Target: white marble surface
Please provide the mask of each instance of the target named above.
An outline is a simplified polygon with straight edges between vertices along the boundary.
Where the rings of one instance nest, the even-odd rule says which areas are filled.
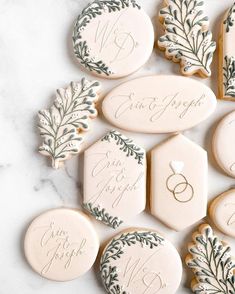
[[[84,0],[0,0],[0,188],[1,202],[0,225],[1,236],[0,249],[0,294],[19,293],[61,294],[70,293],[100,294],[104,292],[97,274],[97,266],[84,276],[71,282],[59,283],[48,281],[35,274],[26,263],[22,249],[22,242],[25,230],[32,218],[47,209],[64,206],[71,207],[80,207],[82,196],[82,178],[83,160],[82,154],[67,162],[65,169],[54,171],[50,166],[46,158],[37,153],[37,148],[40,140],[36,126],[36,115],[38,110],[49,106],[56,88],[65,86],[72,80],[78,80],[84,75],[93,78],[81,70],[74,57],[71,45],[71,32],[74,19],[88,1]],[[235,103],[220,101],[215,114],[205,122],[189,131],[184,132],[186,136],[203,146],[209,151],[209,195],[210,199],[234,185],[234,180],[222,174],[215,164],[211,155],[211,136],[217,121],[226,113],[235,109]],[[160,231],[173,242],[184,259],[186,252],[186,243],[191,239],[191,232],[195,230],[195,226],[181,233],[175,233],[145,212],[125,226],[134,226],[151,227]],[[135,77],[148,74],[165,74],[169,73],[178,74],[178,65],[168,62],[158,50],[154,50],[149,62],[138,72],[133,75]],[[234,0],[205,0],[206,4],[205,8],[211,20],[211,27],[214,33],[214,38],[218,40],[219,22],[224,10],[232,4]],[[92,130],[87,138],[84,149],[107,131],[110,127],[101,116],[92,123]],[[152,147],[168,136],[165,135],[148,135],[128,134],[149,151]],[[141,0],[140,2],[152,18],[157,34],[161,32],[160,26],[155,20],[162,1],[158,0]],[[113,230],[93,221],[100,237],[101,243],[114,234]],[[182,294],[191,293],[189,287],[192,276],[186,268],[181,287],[177,293]],[[204,80],[217,94],[217,56],[215,56],[212,79]],[[103,94],[122,81],[103,81]],[[219,233],[224,240],[231,242],[235,251],[235,242]]]

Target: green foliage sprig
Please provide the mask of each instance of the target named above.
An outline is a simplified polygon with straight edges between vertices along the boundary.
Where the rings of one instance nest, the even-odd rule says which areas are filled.
[[[127,157],[132,156],[138,161],[138,164],[143,164],[144,157],[145,155],[141,148],[135,145],[131,139],[127,138],[120,133],[114,130],[111,131],[100,140],[102,141],[106,141],[110,142],[111,139],[115,140],[117,145],[120,145],[120,150],[121,150],[126,153],[126,155]]]
[[[235,97],[235,58],[233,57],[231,57],[225,56],[225,61],[223,69],[224,71],[223,75],[224,77],[224,82],[225,96],[231,97]]]
[[[162,245],[165,240],[156,233],[152,232],[142,231],[144,232],[131,232],[125,233],[110,242],[106,248],[102,256],[100,264],[100,270],[102,279],[104,286],[108,293],[115,294],[127,294],[127,292],[122,290],[119,284],[118,285],[119,280],[118,276],[117,267],[110,265],[111,261],[114,260],[119,259],[124,252],[123,250],[125,246],[131,246],[140,243],[141,246],[147,246],[151,249]]]
[[[230,28],[234,26],[235,18],[235,1],[233,5],[231,8],[228,13],[227,17],[224,21],[224,25],[226,25],[226,30],[227,34],[230,30]]]
[[[87,130],[89,125],[89,118],[95,117],[97,114],[95,103],[98,98],[98,92],[100,88],[100,82],[91,82],[83,78],[80,82],[73,82],[65,89],[59,89],[57,92],[56,98],[52,107],[48,110],[41,110],[38,115],[39,119],[38,125],[40,132],[40,134],[43,138],[43,142],[39,149],[41,154],[52,157],[52,166],[55,168],[59,168],[62,162],[74,154],[79,153],[80,145],[83,139],[83,135],[79,132],[82,130]]]
[[[140,7],[135,0],[96,0],[90,4],[86,7],[78,17],[75,23],[73,34],[73,41],[74,51],[76,56],[83,66],[84,65],[88,70],[101,74],[102,73],[108,76],[112,74],[112,70],[101,60],[96,60],[90,56],[89,46],[86,41],[81,41],[82,37],[82,32],[87,25],[91,22],[91,20],[101,15],[106,12],[110,13],[114,12],[119,11],[126,8],[130,6],[140,9]]]
[[[160,48],[166,50],[166,55],[173,59],[173,61],[181,63],[182,69],[182,73],[187,75],[197,73],[203,76],[210,76],[211,74],[210,66],[213,58],[213,54],[216,48],[216,43],[212,41],[212,33],[208,29],[208,17],[205,16],[201,8],[203,5],[203,1],[199,0],[168,0],[169,4],[160,11],[160,17],[165,27],[166,34],[160,38],[158,43]]]
[[[190,254],[186,260],[187,265],[192,269],[196,277],[197,283],[193,285],[192,289],[194,293],[199,294],[216,294],[214,293],[223,294],[235,294],[235,278],[234,274],[235,264],[230,254],[231,248],[220,241],[218,239],[214,234],[213,231],[209,225],[204,225],[200,230],[195,236],[194,241],[189,247]]]
[[[117,217],[110,216],[105,210],[104,208],[94,207],[93,206],[91,203],[86,203],[83,205],[85,209],[91,213],[97,220],[101,221],[105,224],[113,228],[114,229],[118,228],[123,222],[122,220],[121,220]]]

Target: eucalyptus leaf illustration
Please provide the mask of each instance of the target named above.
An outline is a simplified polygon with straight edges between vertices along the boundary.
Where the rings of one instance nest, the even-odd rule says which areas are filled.
[[[230,256],[231,248],[227,245],[221,242],[214,234],[212,228],[208,225],[204,225],[199,228],[199,232],[194,235],[194,242],[189,245],[189,251],[190,255],[186,259],[187,266],[192,269],[194,273],[196,278],[196,282],[192,284],[192,288],[194,293],[199,294],[235,294],[235,279],[234,272],[235,266],[234,259]]]
[[[86,27],[92,20],[101,15],[105,13],[112,13],[130,7],[140,9],[140,7],[135,0],[95,0],[85,8],[82,12],[78,17],[75,23],[73,33],[73,38],[72,36],[73,41],[74,51],[76,56],[82,65],[86,67],[88,70],[93,71],[99,74],[103,73],[107,76],[112,75],[112,70],[101,60],[97,60],[95,56],[91,56],[90,52],[89,45],[86,40],[82,40],[82,33]]]
[[[60,89],[57,91],[56,98],[51,108],[47,110],[41,110],[38,115],[39,119],[38,125],[40,132],[40,134],[43,138],[43,143],[39,148],[39,152],[44,155],[52,157],[52,166],[55,168],[59,168],[62,162],[71,157],[71,155],[79,153],[81,143],[83,140],[83,135],[80,131],[88,130],[89,126],[89,119],[94,117],[97,115],[97,111],[95,107],[95,103],[98,98],[98,92],[100,88],[100,83],[96,81],[91,82],[83,78],[80,82],[73,82],[65,89]]]
[[[139,243],[142,246],[146,246],[153,249],[164,244],[164,239],[154,232],[140,231],[136,231],[132,232],[124,233],[118,237],[113,239],[108,245],[105,250],[101,258],[100,267],[101,276],[104,286],[108,293],[113,294],[129,294],[125,291],[123,291],[119,284],[118,270],[116,266],[111,266],[110,263],[113,260],[119,259],[124,252],[123,250],[125,246],[132,246]]]
[[[85,203],[83,206],[86,210],[90,212],[97,220],[101,221],[105,224],[115,229],[117,228],[124,222],[121,220],[117,217],[110,216],[109,214],[104,208],[96,207],[93,206],[92,203]]]
[[[126,153],[126,155],[127,157],[132,156],[138,161],[138,164],[143,164],[144,157],[144,153],[141,149],[141,148],[135,145],[132,140],[124,136],[120,133],[115,130],[113,130],[111,131],[100,140],[102,141],[106,141],[110,142],[110,140],[115,140],[117,145],[119,145],[121,150]]]
[[[235,57],[231,57],[225,56],[224,63],[224,68],[223,66],[224,75],[223,73],[224,79],[224,86],[225,96],[231,97],[235,97]]]
[[[234,26],[235,18],[235,1],[233,5],[231,8],[228,13],[227,17],[224,21],[224,25],[226,25],[226,32],[229,33],[230,29],[230,28]]]
[[[167,6],[160,11],[160,20],[163,24],[165,29],[165,34],[159,38],[158,44],[161,50],[165,50],[166,56],[176,62],[180,62],[182,74],[187,75],[191,75],[197,73],[203,77],[207,77],[211,75],[210,65],[211,65],[213,58],[213,54],[216,48],[216,43],[212,39],[212,34],[208,29],[208,17],[204,15],[202,8],[204,3],[200,0],[169,0]]]

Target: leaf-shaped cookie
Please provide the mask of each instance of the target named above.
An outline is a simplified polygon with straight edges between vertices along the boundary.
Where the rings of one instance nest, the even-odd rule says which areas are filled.
[[[210,66],[213,58],[213,54],[216,48],[216,43],[212,41],[212,34],[208,29],[208,17],[204,15],[202,8],[204,2],[200,0],[165,0],[166,7],[160,10],[160,22],[163,23],[165,30],[165,35],[159,38],[158,44],[160,49],[165,50],[166,57],[173,60],[175,62],[180,62],[181,66],[181,71],[183,75],[192,75],[197,73],[202,77],[209,77],[211,74]]]
[[[97,111],[95,107],[95,103],[98,98],[98,92],[100,88],[100,83],[96,81],[91,82],[83,78],[80,82],[73,82],[65,89],[61,89],[57,90],[56,98],[52,107],[48,110],[43,110],[39,111],[39,126],[40,134],[43,138],[43,143],[39,148],[39,152],[52,158],[52,166],[55,168],[59,168],[62,162],[71,157],[70,156],[79,152],[81,143],[83,140],[83,134],[79,132],[82,130],[88,130],[89,124],[89,119],[97,116]]]
[[[230,254],[231,248],[227,245],[222,242],[215,236],[213,231],[210,226],[205,224],[200,227],[198,232],[193,235],[193,243],[189,244],[189,250],[190,254],[187,256],[186,261],[187,266],[192,269],[195,275],[195,279],[192,283],[192,289],[194,293],[199,294],[216,294],[214,293],[223,294],[235,294],[235,276],[234,274],[235,264]]]

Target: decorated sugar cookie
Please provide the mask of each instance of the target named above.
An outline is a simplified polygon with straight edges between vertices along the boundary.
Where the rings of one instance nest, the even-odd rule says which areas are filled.
[[[151,213],[165,224],[176,231],[180,231],[195,223],[206,216],[207,204],[207,181],[208,171],[207,152],[203,149],[179,133],[154,148],[151,153],[151,198],[150,203]]]
[[[109,122],[118,127],[130,131],[148,133],[168,133],[185,130],[193,127],[208,118],[214,111],[216,107],[217,100],[215,95],[210,88],[199,82],[185,77],[169,75],[158,75],[154,76],[147,76],[128,81],[115,88],[107,95],[103,101],[102,107],[103,113]]]
[[[234,260],[231,256],[231,248],[227,245],[220,241],[214,233],[212,229],[209,225],[202,225],[199,229],[199,231],[194,234],[193,239],[193,243],[189,244],[189,254],[186,259],[186,263],[188,267],[192,269],[195,275],[195,278],[192,282],[192,289],[194,293],[209,294],[216,294],[214,293],[226,294],[235,293],[235,277],[234,273],[235,265]]]
[[[84,162],[84,206],[96,219],[101,221],[105,224],[115,229],[123,222],[135,216],[140,213],[145,209],[146,199],[146,155],[144,149],[138,146],[130,139],[118,132],[114,130],[108,133],[100,140],[94,144],[85,151]]]
[[[213,58],[213,54],[216,48],[216,43],[212,39],[212,33],[208,30],[209,22],[202,9],[203,1],[199,0],[164,0],[165,7],[160,10],[160,22],[164,25],[165,35],[159,38],[158,44],[160,49],[164,50],[167,58],[171,59],[175,62],[180,62],[182,74],[189,76],[197,73],[202,77],[209,77],[211,74],[210,66]]]
[[[235,111],[233,111],[223,118],[217,127],[213,137],[213,144],[212,142],[214,156],[218,164],[223,170],[225,173],[232,177],[235,177],[235,156],[234,152],[235,144]]]
[[[85,131],[89,129],[89,122],[90,118],[95,118],[97,115],[97,111],[95,107],[95,103],[98,98],[98,94],[100,87],[100,83],[96,81],[91,82],[83,78],[80,82],[73,82],[65,89],[60,89],[57,91],[56,98],[52,106],[47,110],[41,110],[38,115],[39,119],[38,125],[43,141],[42,145],[39,148],[39,152],[44,155],[51,157],[53,168],[60,168],[63,162],[79,152],[81,144],[83,140],[83,133],[80,131]]]
[[[100,263],[100,269],[102,281],[107,292],[111,294],[115,293],[126,294],[130,293],[139,294],[152,294],[159,293],[164,294],[175,293],[180,283],[182,274],[182,265],[180,257],[178,253],[172,244],[154,231],[143,229],[131,229],[128,231],[124,231],[115,237],[108,243],[103,252]]]
[[[231,190],[225,192],[219,196],[215,198],[210,207],[210,215],[214,223],[219,230],[225,234],[231,236],[231,237],[235,237],[235,189],[231,189]]]
[[[48,279],[58,281],[68,281],[76,278],[86,273],[91,268],[95,261],[99,247],[99,242],[95,231],[90,221],[86,215],[79,211],[70,209],[61,208],[48,211],[37,217],[30,225],[26,233],[24,243],[25,256],[32,268],[40,275]]]
[[[78,17],[75,24],[73,34],[73,43],[75,55],[82,66],[92,73],[107,78],[119,78],[133,73],[146,63],[152,53],[154,41],[154,33],[152,24],[149,17],[135,0],[95,0],[84,9]]]
[[[227,11],[223,20],[220,41],[220,52],[219,56],[220,60],[220,98],[230,100],[235,100],[235,45],[234,41],[235,35],[235,1],[233,6]]]

